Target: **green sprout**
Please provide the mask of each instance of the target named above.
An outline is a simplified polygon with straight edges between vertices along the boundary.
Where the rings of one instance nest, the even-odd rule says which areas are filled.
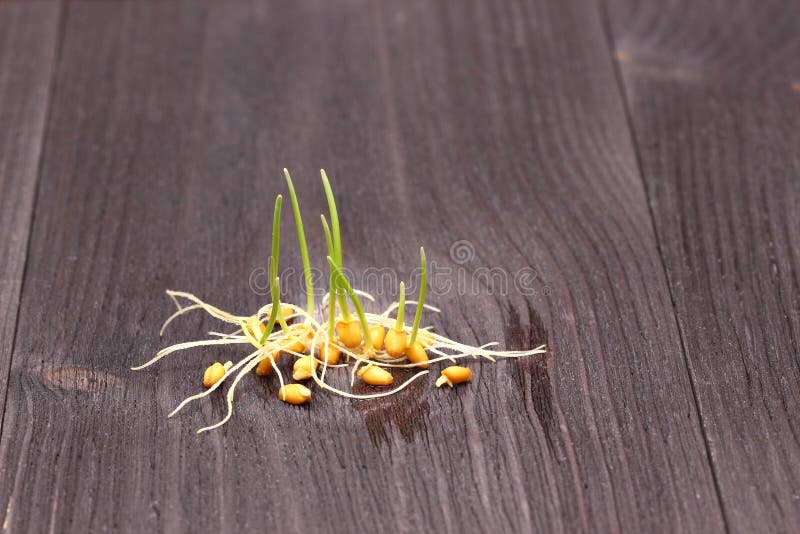
[[[288,326],[284,320],[280,305],[279,283],[278,272],[278,262],[280,250],[280,222],[282,203],[282,195],[277,195],[275,202],[272,232],[272,245],[269,265],[270,283],[270,290],[272,301],[269,323],[259,342],[263,346],[267,339],[276,319],[279,323],[284,331],[288,331]]]
[[[335,274],[338,279],[337,285],[345,290],[349,296],[356,310],[361,326],[363,332],[365,351],[368,352],[372,351],[373,345],[367,320],[362,306],[354,290],[344,275],[341,270],[329,255],[327,259],[330,268]]]
[[[418,300],[414,319],[412,331],[408,346],[412,346],[416,339],[421,319],[426,292],[427,280],[427,264],[424,249],[420,247],[421,278],[420,287]],[[401,307],[398,311],[398,317],[399,317],[402,309]]]
[[[333,250],[332,259],[334,259],[335,264],[340,270],[342,267],[342,250],[338,212],[330,183],[326,173],[323,168],[321,175],[324,189],[331,219],[331,231]],[[341,311],[344,322],[350,322],[350,315],[345,296],[339,283],[335,281],[335,290]]]
[[[400,284],[399,301],[398,307],[397,316],[394,328],[395,330],[400,331],[404,328],[404,319],[405,297],[405,284],[401,280]]]
[[[273,304],[265,330],[258,342],[255,346],[258,348],[263,347],[270,333],[275,325],[276,321],[281,321],[280,314],[280,306]],[[279,278],[275,277],[270,285],[270,290],[273,302],[279,301]],[[243,327],[243,330],[247,336],[247,329]],[[288,331],[288,325],[285,330]]]
[[[303,267],[307,299],[307,304],[306,308],[309,315],[313,315],[314,311],[314,299],[313,278],[311,270],[309,256],[299,204],[288,169],[284,168],[285,179],[288,187],[294,215],[296,229]]]
[[[330,229],[324,214],[321,214],[320,216],[323,229],[325,237],[328,254],[332,257],[335,250],[333,241]]]
[[[329,297],[328,338],[332,340],[335,335],[335,314],[336,304],[335,300],[336,288],[336,281],[333,270],[331,269],[329,279]],[[335,256],[335,251],[330,229],[325,216],[321,214],[321,219],[325,236],[328,252],[328,256],[332,257]]]

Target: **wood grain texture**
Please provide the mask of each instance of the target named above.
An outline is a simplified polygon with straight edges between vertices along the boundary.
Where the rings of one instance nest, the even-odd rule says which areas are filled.
[[[729,529],[736,532],[796,532],[800,527],[800,385],[800,179],[800,7],[796,2],[664,3],[649,6],[614,0],[609,3],[609,17],[657,230]]]
[[[391,528],[397,531],[699,531],[721,529],[722,520],[668,290],[600,17],[594,2],[411,2],[399,4],[353,0],[345,2],[269,2],[69,3],[32,238],[0,452],[0,505],[7,530],[234,531],[248,529],[349,532]],[[426,319],[452,337],[475,343],[498,338],[513,349],[548,342],[549,357],[476,366],[472,385],[447,392],[434,389],[432,376],[393,398],[364,404],[318,393],[309,407],[297,409],[276,401],[276,380],[247,379],[239,391],[234,419],[220,431],[197,437],[194,430],[223,416],[223,398],[200,403],[172,421],[163,416],[184,397],[198,390],[203,367],[222,355],[206,350],[178,356],[142,373],[127,371],[167,343],[196,338],[215,324],[195,316],[178,322],[161,341],[155,332],[171,308],[164,289],[189,289],[226,309],[253,310],[264,300],[249,288],[249,275],[266,262],[272,197],[281,190],[280,168],[292,168],[310,227],[324,207],[316,169],[327,167],[340,197],[346,261],[356,273],[372,265],[394,267],[408,280],[421,244],[442,268],[463,268],[466,276],[490,267],[525,276],[524,288],[464,295],[432,288],[430,301],[448,311]],[[449,254],[457,240],[470,240],[475,256],[460,265]],[[322,235],[309,235],[315,262],[321,266]],[[299,258],[284,255],[281,268],[299,268]]]
[[[41,154],[48,100],[57,42],[59,5],[55,2],[0,3],[0,378],[0,414],[4,407],[7,379],[12,351],[35,193],[37,172]]]

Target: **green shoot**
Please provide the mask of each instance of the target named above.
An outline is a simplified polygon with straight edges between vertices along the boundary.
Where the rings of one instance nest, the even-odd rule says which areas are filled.
[[[278,265],[280,250],[280,240],[281,222],[280,222],[282,207],[282,194],[276,197],[274,210],[273,221],[272,247],[270,261],[270,281],[278,281]],[[280,304],[280,299],[279,286],[275,287],[274,284],[271,284],[272,309],[277,308],[277,319],[283,330],[288,332],[288,326],[284,319]]]
[[[264,346],[260,341],[255,339],[254,334],[247,325],[244,320],[240,320],[239,322],[241,329],[243,333],[247,339],[255,348],[260,349]]]
[[[331,219],[331,239],[333,246],[333,253],[332,257],[335,261],[336,266],[340,269],[342,268],[342,248],[338,212],[330,183],[324,169],[320,170]],[[335,291],[338,298],[343,320],[349,323],[350,319],[350,315],[345,296],[337,282]]]
[[[329,308],[328,331],[328,336],[329,340],[333,340],[335,336],[335,313],[336,309],[335,294],[335,282],[333,273],[331,272],[329,279]]]
[[[336,306],[335,297],[336,293],[334,272],[331,269],[329,279],[329,301],[328,339],[332,340],[334,339],[335,331],[335,312]],[[321,214],[321,219],[325,235],[326,243],[328,251],[328,256],[332,257],[335,255],[333,242],[330,230],[325,216]]]
[[[341,270],[329,255],[327,260],[331,269],[335,274],[338,279],[337,285],[344,288],[353,304],[356,310],[361,326],[363,334],[365,351],[369,352],[373,350],[373,346],[368,323],[364,311],[356,294],[349,282],[344,275]]]
[[[312,316],[314,312],[314,300],[313,279],[310,264],[309,257],[299,204],[288,169],[284,168],[285,177],[288,187],[293,210],[300,251],[304,273],[307,298],[307,313]]]
[[[279,286],[275,285],[278,280],[278,262],[280,250],[280,221],[282,205],[282,195],[277,195],[275,202],[272,232],[272,245],[269,265],[270,285],[270,290],[272,301],[272,307],[270,317],[270,323],[273,327],[276,319],[284,330],[288,330],[288,326],[283,317],[280,307],[280,299]],[[260,343],[263,345],[271,331],[271,326],[263,333]]]
[[[342,249],[340,233],[340,228],[337,208],[330,183],[324,169],[321,169],[321,175],[331,218],[332,233],[335,256],[333,256],[337,266],[341,267],[342,263]]]
[[[281,309],[280,302],[279,291],[278,293],[279,285],[275,291],[275,295],[272,300],[277,304],[273,304],[273,308],[277,308],[277,312],[276,314],[278,323],[280,324],[281,328],[284,332],[289,332],[289,328],[286,322]],[[277,276],[275,279],[276,283],[280,280]],[[269,332],[268,330],[264,333]]]
[[[397,331],[402,331],[404,327],[404,319],[405,297],[405,284],[401,280],[400,285],[400,291],[398,304],[397,316],[394,328]]]
[[[280,313],[279,294],[278,290],[279,286],[279,278],[276,276],[271,284],[271,293],[273,300],[273,306],[272,307],[266,328],[259,341],[259,345],[263,347],[274,327],[277,320],[283,321],[283,319],[279,317]],[[285,331],[288,330],[288,326],[284,327],[285,321],[281,326]],[[279,302],[276,306],[275,302]]]
[[[420,251],[420,260],[422,273],[421,278],[419,294],[411,335],[408,346],[412,346],[416,339],[422,314],[426,291],[427,279],[427,264],[424,250],[421,246]],[[398,309],[398,317],[400,313]]]
[[[325,236],[327,249],[329,255],[333,256],[335,250],[330,229],[324,214],[320,215]]]
[[[280,250],[280,222],[282,203],[282,195],[279,194],[275,200],[272,231],[272,245],[269,265],[270,283],[278,275],[278,261]]]

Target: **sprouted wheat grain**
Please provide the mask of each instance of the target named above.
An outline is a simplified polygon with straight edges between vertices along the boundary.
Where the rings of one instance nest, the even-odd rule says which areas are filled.
[[[375,302],[371,295],[353,288],[343,273],[342,250],[339,219],[331,186],[325,171],[320,171],[331,224],[321,215],[326,240],[329,271],[329,290],[317,310],[315,306],[313,280],[299,202],[288,171],[284,169],[295,221],[307,293],[306,308],[280,301],[278,269],[282,196],[276,198],[273,216],[272,245],[269,267],[271,301],[251,315],[239,315],[219,309],[186,292],[166,291],[178,309],[162,325],[160,336],[174,320],[191,311],[202,310],[215,319],[236,326],[231,333],[208,332],[212,338],[175,344],[158,351],[153,358],[132,370],[143,369],[178,351],[202,346],[251,345],[255,350],[237,362],[213,363],[203,373],[203,384],[207,389],[182,401],[169,415],[170,418],[189,403],[211,394],[233,375],[233,379],[226,396],[227,414],[216,424],[200,429],[199,433],[220,427],[232,417],[234,391],[242,378],[252,371],[261,376],[276,374],[280,385],[278,398],[286,403],[300,405],[310,401],[313,392],[305,385],[287,382],[277,364],[282,354],[294,359],[292,378],[297,381],[310,379],[320,389],[351,399],[373,399],[394,395],[428,373],[428,366],[445,361],[455,362],[466,358],[482,358],[494,363],[498,359],[518,358],[545,353],[544,344],[528,351],[502,351],[493,349],[497,343],[474,346],[463,344],[436,333],[429,327],[421,328],[422,310],[441,311],[424,303],[427,280],[427,263],[424,250],[420,248],[421,282],[418,301],[406,301],[405,284],[401,282],[399,299],[379,314],[364,311],[360,297]],[[394,389],[363,394],[338,389],[326,381],[328,369],[351,368],[351,389],[357,377],[370,386],[384,388],[395,383],[390,369],[411,369],[419,371]],[[450,366],[442,370],[435,386],[453,385],[470,381],[472,372],[468,367]],[[415,305],[415,316],[409,333],[403,320],[406,305]],[[390,314],[396,311],[396,319],[391,319]],[[339,363],[343,354],[346,363]]]

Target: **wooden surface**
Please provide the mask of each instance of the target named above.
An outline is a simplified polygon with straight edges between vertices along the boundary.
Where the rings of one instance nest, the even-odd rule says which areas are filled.
[[[610,11],[617,57],[624,80],[637,147],[693,387],[702,417],[705,437],[725,521],[729,529],[746,532],[800,531],[800,419],[796,416],[800,398],[800,84],[800,6],[792,2],[741,2],[731,6],[696,6],[687,22],[685,7],[677,3],[650,9],[615,1]]]
[[[10,366],[0,445],[0,508],[5,532],[281,530],[291,532],[547,531],[710,532],[796,531],[800,526],[798,372],[800,326],[799,9],[796,3],[737,2],[734,7],[656,2],[386,2],[42,2],[0,2],[0,166],[3,266],[1,365]],[[317,392],[309,407],[293,408],[277,401],[275,379],[247,378],[239,389],[233,420],[220,430],[198,436],[193,432],[225,414],[220,394],[167,421],[164,417],[181,399],[197,391],[205,364],[237,354],[199,349],[135,374],[127,369],[169,343],[196,338],[217,325],[196,315],[181,319],[159,340],[158,327],[172,309],[164,289],[187,289],[226,309],[247,314],[263,302],[248,280],[266,261],[272,198],[283,190],[282,167],[291,168],[309,228],[312,261],[322,268],[324,245],[314,217],[325,209],[317,169],[326,167],[339,197],[347,265],[357,273],[371,266],[391,267],[408,280],[421,244],[438,265],[474,274],[488,268],[529,275],[525,291],[431,292],[430,302],[446,311],[425,319],[448,336],[475,344],[495,339],[514,349],[548,343],[546,357],[474,366],[473,384],[442,392],[427,377],[395,397],[371,402],[352,401]],[[292,239],[286,238],[281,268],[300,268]],[[464,263],[452,250],[461,240],[475,253]],[[285,295],[302,302],[297,286]]]
[[[59,4],[47,2],[34,4],[0,3],[0,252],[0,361],[0,411],[5,403],[7,379],[12,352],[36,186],[43,145],[43,136],[51,88],[53,65],[57,49]]]

